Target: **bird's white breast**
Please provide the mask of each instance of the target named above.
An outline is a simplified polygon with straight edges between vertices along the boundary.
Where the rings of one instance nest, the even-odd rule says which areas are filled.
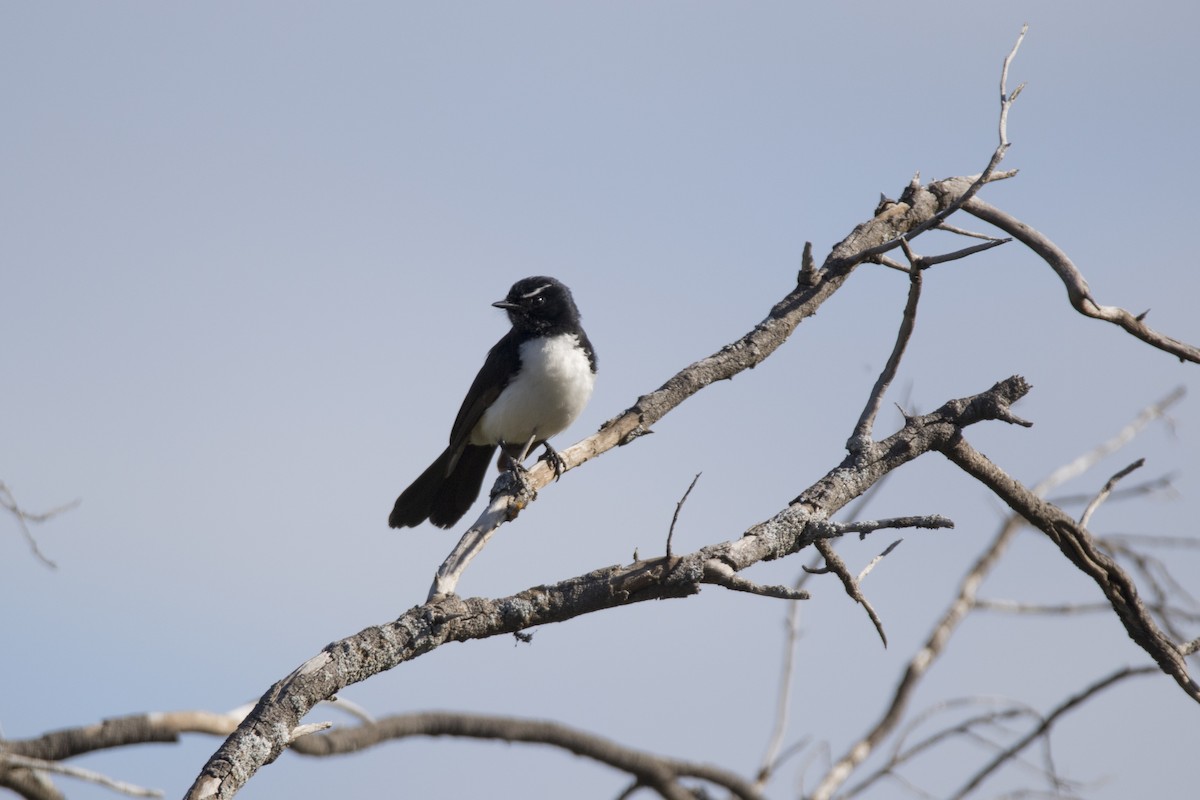
[[[481,444],[509,443],[523,445],[531,439],[545,440],[561,432],[575,420],[588,402],[594,386],[595,376],[587,356],[579,345],[578,337],[572,333],[530,340],[520,346],[521,367],[519,373],[505,388],[497,399],[484,413],[471,438],[472,443]]]

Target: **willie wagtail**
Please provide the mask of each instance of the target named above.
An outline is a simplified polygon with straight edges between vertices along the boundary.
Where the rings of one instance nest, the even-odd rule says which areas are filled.
[[[503,448],[500,463],[523,470],[521,463],[535,446],[545,446],[546,457],[560,474],[563,462],[546,440],[564,430],[577,418],[589,399],[595,382],[596,356],[580,322],[580,316],[569,289],[556,279],[537,275],[516,282],[503,300],[491,304],[506,311],[513,327],[493,346],[461,405],[450,433],[449,446],[398,498],[388,520],[392,528],[416,526],[427,519],[443,529],[455,524],[475,501],[496,448]]]

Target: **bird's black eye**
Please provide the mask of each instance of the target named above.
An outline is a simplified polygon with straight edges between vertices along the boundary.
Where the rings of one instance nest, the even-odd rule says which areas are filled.
[[[534,305],[543,305],[545,301],[545,297],[539,294],[533,298]]]

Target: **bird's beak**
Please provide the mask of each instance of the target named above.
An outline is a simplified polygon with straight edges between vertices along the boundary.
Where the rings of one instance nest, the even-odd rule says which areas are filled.
[[[519,304],[504,300],[493,302],[491,306],[506,310],[520,308]]]

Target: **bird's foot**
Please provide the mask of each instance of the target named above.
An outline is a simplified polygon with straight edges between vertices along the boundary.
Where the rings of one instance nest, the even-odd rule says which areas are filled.
[[[566,469],[566,463],[562,456],[547,442],[543,442],[543,446],[545,451],[542,457],[551,467],[554,471],[555,475],[555,481],[559,479]]]
[[[515,457],[509,454],[505,453],[504,458],[505,469],[512,472],[519,479],[523,481],[529,470]]]

